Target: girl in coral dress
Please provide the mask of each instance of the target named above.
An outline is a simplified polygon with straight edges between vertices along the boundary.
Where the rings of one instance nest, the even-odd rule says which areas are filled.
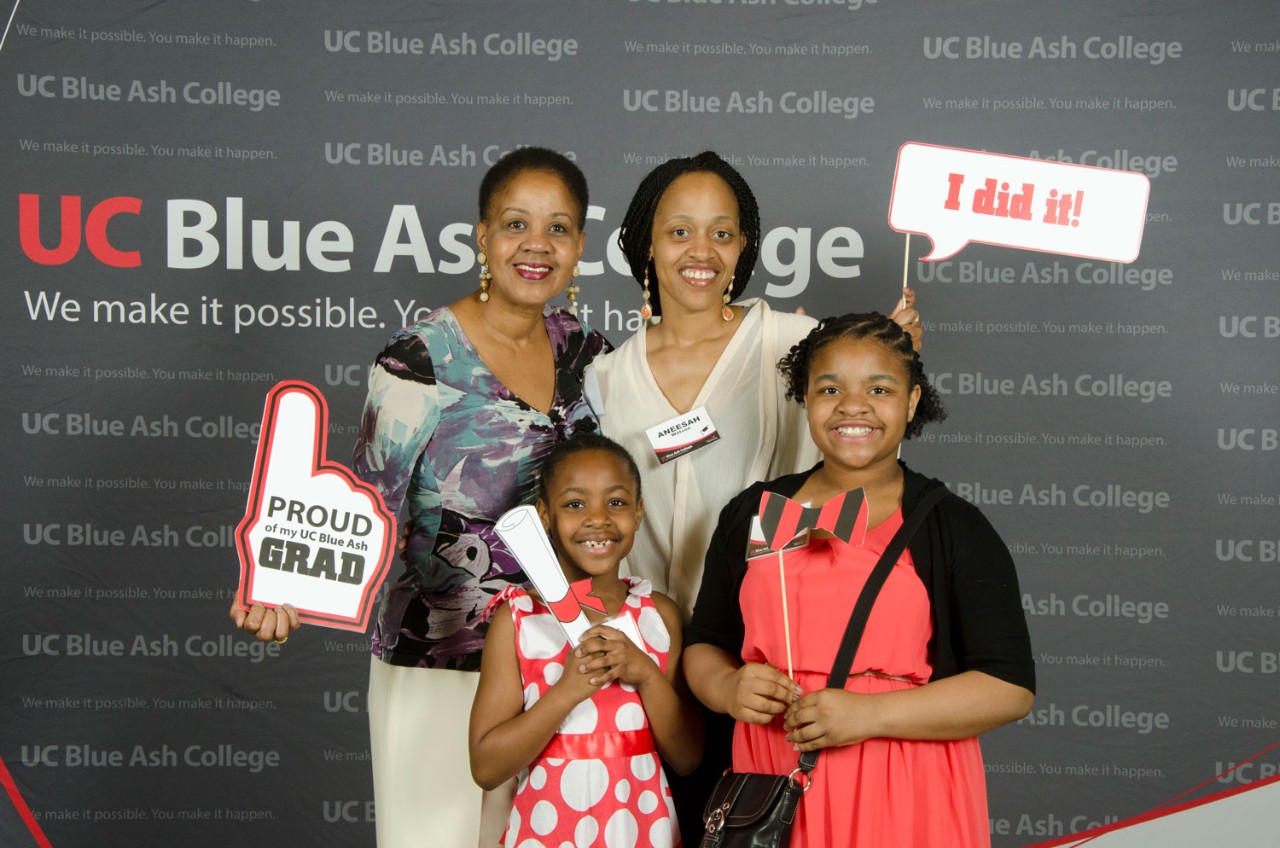
[[[642,516],[639,474],[628,452],[600,435],[577,435],[554,448],[542,467],[537,508],[569,584],[590,580],[591,593],[605,608],[593,620],[630,616],[641,645],[613,626],[596,623],[572,648],[551,611],[537,595],[511,586],[492,603],[493,618],[485,641],[479,685],[469,731],[473,779],[486,790],[516,775],[519,783],[503,841],[504,846],[672,846],[681,844],[670,793],[658,756],[682,773],[694,768],[701,756],[701,732],[680,675],[681,635],[679,610],[668,597],[653,592],[647,579],[619,579],[619,563],[631,546]]]
[[[943,485],[910,470],[897,459],[900,440],[945,415],[909,340],[896,323],[871,313],[827,320],[800,342],[780,364],[791,397],[804,404],[810,432],[824,459],[813,469],[749,487],[723,510],[708,553],[705,574],[687,639],[686,669],[693,691],[709,708],[737,719],[732,760],[735,771],[791,774],[802,751],[822,750],[797,816],[791,847],[966,848],[990,845],[983,765],[977,735],[1026,715],[1033,699],[1034,669],[1014,566],[998,534],[975,507],[950,493],[939,502],[896,562],[873,607],[843,690],[825,686],[858,593],[894,534],[925,491]],[[814,531],[808,545],[784,552],[781,569],[777,556],[745,560],[750,525],[766,490],[815,506],[858,487],[866,494],[870,528],[861,547]]]

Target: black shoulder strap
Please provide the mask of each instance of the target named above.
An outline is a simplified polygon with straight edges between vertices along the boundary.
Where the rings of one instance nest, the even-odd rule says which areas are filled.
[[[926,492],[891,540],[865,584],[857,600],[828,679],[827,688],[842,689],[848,677],[864,629],[875,601],[889,574],[912,538],[931,510],[950,491],[943,485],[939,485]],[[809,751],[800,756],[800,768],[807,773],[815,766],[820,751]]]

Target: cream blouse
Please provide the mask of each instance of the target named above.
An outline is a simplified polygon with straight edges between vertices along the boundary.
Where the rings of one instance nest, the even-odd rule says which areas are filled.
[[[631,552],[623,564],[623,573],[652,580],[655,589],[671,596],[689,620],[700,585],[707,545],[723,506],[751,483],[807,469],[821,458],[809,435],[803,407],[785,399],[785,388],[776,368],[778,360],[817,324],[812,318],[772,311],[762,299],[748,299],[736,304],[746,308],[742,321],[690,408],[705,407],[720,436],[719,440],[665,464],[659,463],[644,430],[689,411],[672,407],[655,380],[648,363],[646,331],[644,327],[614,351],[596,358],[586,372],[585,395],[601,422],[602,433],[628,448],[640,468],[645,515]]]

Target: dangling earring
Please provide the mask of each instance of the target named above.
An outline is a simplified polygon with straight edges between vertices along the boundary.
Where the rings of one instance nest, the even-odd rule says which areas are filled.
[[[731,322],[734,318],[734,313],[730,305],[734,277],[731,276],[730,284],[723,296],[722,319],[726,322]]]
[[[648,259],[646,263],[643,282],[643,304],[640,313],[642,320],[649,321],[653,318],[653,313],[650,302],[648,267]]]
[[[566,290],[569,303],[568,313],[576,317],[577,313],[576,303],[576,299],[580,289],[579,285],[574,281],[580,275],[580,267],[575,265],[571,273],[571,281]]]
[[[489,298],[488,290],[490,286],[491,276],[487,263],[487,254],[483,249],[477,253],[477,260],[480,265],[480,271],[479,282],[480,288],[479,299],[481,303],[488,302]]]

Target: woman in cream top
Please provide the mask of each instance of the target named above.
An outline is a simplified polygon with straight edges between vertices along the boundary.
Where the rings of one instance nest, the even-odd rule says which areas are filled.
[[[817,324],[811,317],[772,311],[761,298],[730,302],[746,288],[758,255],[761,232],[757,201],[742,175],[715,153],[705,152],[694,157],[672,159],[652,171],[640,184],[624,218],[619,241],[654,319],[613,352],[597,357],[587,371],[585,391],[606,435],[625,446],[640,464],[647,518],[623,567],[631,574],[644,577],[676,601],[688,621],[700,585],[707,544],[721,508],[749,483],[810,468],[820,456],[810,439],[802,408],[787,402],[776,362]],[[720,439],[661,465],[644,431],[701,407],[705,408]],[[920,324],[912,293],[905,291],[905,300],[891,316],[918,340]]]
[[[739,324],[688,409],[677,409],[664,393],[648,363],[649,332],[640,331],[612,353],[596,359],[588,373],[587,395],[599,416],[603,433],[626,447],[636,459],[642,474],[646,516],[625,564],[631,574],[652,580],[656,589],[670,595],[689,618],[700,585],[707,544],[721,508],[748,484],[812,466],[820,457],[808,434],[800,406],[786,402],[775,363],[816,324],[811,318],[773,311],[763,300],[750,299],[737,304],[735,323]],[[703,406],[720,436],[718,441],[661,464],[644,430]]]

